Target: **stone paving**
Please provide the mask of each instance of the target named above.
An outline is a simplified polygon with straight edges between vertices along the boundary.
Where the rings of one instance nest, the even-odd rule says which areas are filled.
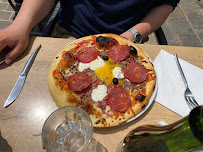
[[[8,0],[0,0],[0,30],[8,26],[12,23],[14,15],[15,15],[15,12],[11,6],[9,5]]]
[[[162,26],[162,28],[164,32],[169,45],[180,46],[182,46],[203,47],[203,0],[180,0],[180,2],[176,8],[170,15],[166,21]],[[0,30],[10,25],[12,22],[18,9],[19,9],[20,5],[15,3],[13,0],[11,0],[13,3],[16,9],[14,10],[7,0],[0,0]],[[145,43],[152,44],[157,44],[156,38],[155,37],[152,33],[149,37],[149,41]],[[41,35],[40,26],[36,26],[32,31],[31,34],[34,35]],[[64,31],[59,28],[55,34],[62,37],[65,37]],[[44,22],[42,20],[42,26],[44,26]]]
[[[164,32],[168,41],[169,45],[191,46],[198,47],[203,47],[203,0],[180,0],[180,3],[169,17],[162,27],[163,27]]]

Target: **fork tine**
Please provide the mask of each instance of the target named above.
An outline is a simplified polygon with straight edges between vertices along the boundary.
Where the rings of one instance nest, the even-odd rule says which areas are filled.
[[[196,101],[194,97],[193,96],[190,98],[192,102],[193,102],[196,107],[200,105],[196,102]]]
[[[191,108],[195,108],[196,107],[194,103],[191,101],[190,97],[186,96],[185,97],[185,98],[187,102],[191,107]]]

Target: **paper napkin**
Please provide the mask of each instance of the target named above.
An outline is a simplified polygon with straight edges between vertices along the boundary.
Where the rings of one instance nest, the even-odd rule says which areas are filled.
[[[156,58],[153,63],[155,68],[157,77],[158,85],[158,91],[155,100],[156,101],[171,110],[183,117],[188,115],[191,110],[186,101],[184,97],[184,92],[186,88],[180,73],[177,66],[174,55],[171,54],[163,50],[162,49]],[[180,63],[183,71],[184,73],[190,89],[199,105],[203,105],[203,70],[179,58]]]

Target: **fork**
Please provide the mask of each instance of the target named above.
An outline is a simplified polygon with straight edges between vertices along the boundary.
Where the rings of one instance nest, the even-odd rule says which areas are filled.
[[[186,88],[185,92],[184,93],[185,98],[187,102],[191,107],[192,108],[194,108],[200,105],[196,102],[196,101],[193,94],[192,93],[188,86],[188,84],[182,69],[180,64],[179,61],[177,54],[176,53],[174,54],[177,65],[181,75],[185,84]]]

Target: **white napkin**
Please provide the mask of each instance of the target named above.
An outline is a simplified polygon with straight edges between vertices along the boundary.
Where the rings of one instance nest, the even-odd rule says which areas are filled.
[[[187,103],[186,102],[184,96],[184,92],[186,88],[184,83],[177,66],[174,55],[172,55],[169,53],[163,50],[162,49],[156,58],[153,63],[156,71],[158,83],[158,91],[155,100],[156,101],[171,110],[183,117],[188,115],[191,110]],[[179,58],[180,63],[183,71],[184,73],[190,89],[199,105],[203,105],[203,70]]]

